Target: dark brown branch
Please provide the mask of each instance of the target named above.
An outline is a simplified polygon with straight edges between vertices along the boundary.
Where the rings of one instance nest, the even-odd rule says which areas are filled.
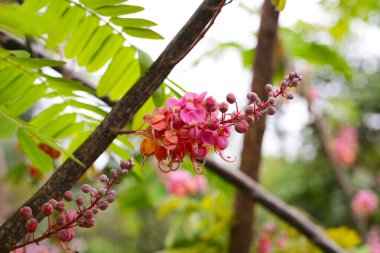
[[[275,49],[279,13],[275,9],[270,0],[265,0],[262,10],[261,17],[261,22],[258,37],[258,44],[256,48],[256,52],[253,69],[253,75],[252,90],[256,92],[260,98],[267,96],[265,89],[265,84],[270,83],[273,76]],[[231,229],[229,248],[229,253],[248,253],[249,251],[253,235],[254,215],[254,202],[252,203],[250,196],[241,191],[237,191],[235,196],[234,207],[235,211],[234,216],[234,222]],[[259,171],[261,156],[261,150],[263,137],[265,129],[265,117],[262,117],[260,121],[256,121],[254,125],[248,131],[244,138],[244,142],[240,170],[258,182],[259,176]]]
[[[93,163],[107,148],[117,136],[109,129],[116,128],[122,129],[127,122],[131,121],[134,115],[137,111],[161,84],[175,66],[181,60],[181,56],[197,39],[212,19],[224,0],[205,0],[181,30],[147,71],[128,92],[121,100],[117,102],[111,111],[96,129],[78,149],[74,152],[74,156],[78,158],[85,166],[84,168],[70,159],[64,162],[51,177],[24,205],[28,205],[33,209],[34,213],[39,213],[40,206],[51,198],[61,199],[64,192],[72,187]],[[7,252],[7,244],[14,244],[21,240],[26,233],[25,228],[25,222],[19,218],[17,210],[0,228],[0,252]],[[42,216],[36,218],[42,219]]]
[[[326,253],[342,253],[346,252],[342,249],[326,236],[323,230],[308,219],[302,213],[291,207],[265,190],[255,181],[245,174],[239,171],[227,169],[219,166],[212,162],[207,162],[206,167],[213,172],[238,188],[248,196],[251,201],[256,201],[273,213],[295,228]]]

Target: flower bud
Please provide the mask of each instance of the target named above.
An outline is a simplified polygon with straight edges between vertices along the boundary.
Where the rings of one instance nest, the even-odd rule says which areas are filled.
[[[219,109],[222,113],[226,113],[228,111],[228,107],[229,107],[227,103],[226,102],[222,102],[221,104],[220,102]]]
[[[274,115],[276,112],[276,108],[273,106],[269,106],[267,110],[268,115]]]
[[[63,196],[65,200],[69,202],[73,200],[74,198],[74,194],[70,191],[66,191]]]
[[[52,205],[54,209],[55,209],[58,202],[58,201],[54,199],[50,199],[48,202]]]
[[[58,226],[62,226],[66,224],[66,217],[62,214],[60,214],[56,219],[55,221]]]
[[[245,113],[248,115],[253,115],[255,111],[255,110],[254,106],[250,105],[248,105],[245,109]]]
[[[83,224],[82,224],[84,228],[90,228],[94,226],[94,219],[90,218],[92,219],[87,219],[83,221]]]
[[[114,195],[109,195],[106,197],[106,201],[109,203],[115,202],[114,201],[116,196]]]
[[[84,219],[88,220],[93,218],[94,214],[92,210],[88,209],[90,210],[86,210],[83,215]]]
[[[282,90],[286,89],[287,85],[287,83],[284,79],[281,83],[281,89],[284,89]]]
[[[109,189],[103,188],[99,188],[98,190],[98,194],[100,194],[102,196],[106,195],[106,194],[108,190]]]
[[[254,123],[255,119],[256,118],[252,115],[244,115],[244,120],[245,120],[249,123]]]
[[[81,188],[84,193],[89,193],[91,189],[91,186],[87,184],[84,184],[84,186],[83,184]]]
[[[294,78],[291,83],[292,88],[293,87],[297,87],[299,84],[299,79],[298,78]]]
[[[31,218],[33,216],[32,211],[32,210],[29,206],[25,206],[21,208],[19,212],[20,217],[24,219]]]
[[[90,196],[93,197],[97,197],[97,190],[94,188],[92,188],[90,192]]]
[[[291,93],[286,93],[286,98],[290,100],[294,98],[294,95]]]
[[[129,172],[128,169],[122,169],[121,172],[122,175],[124,175],[128,173]]]
[[[247,132],[249,127],[249,123],[246,120],[242,119],[234,123],[235,131],[239,133],[243,133]]]
[[[229,93],[226,98],[227,102],[231,104],[232,104],[236,102],[236,97],[233,93]]]
[[[104,174],[102,174],[99,178],[100,181],[103,182],[107,182],[108,181],[108,177]]]
[[[114,178],[118,176],[118,173],[116,169],[112,169],[111,172],[112,177]]]
[[[97,206],[100,210],[106,210],[108,207],[108,203],[105,201],[100,201]]]
[[[95,209],[92,209],[94,215],[96,215],[99,211],[99,209],[97,208],[93,208]]]
[[[84,204],[84,200],[83,196],[78,196],[76,200],[77,205],[81,206],[82,205]]]
[[[254,92],[250,92],[247,94],[247,98],[252,102],[256,102],[258,99],[258,95]]]
[[[268,92],[268,93],[273,91],[273,86],[270,84],[266,84],[265,87],[266,92]]]
[[[64,202],[60,201],[59,201],[56,206],[56,210],[59,212],[63,212],[65,210],[65,206]]]
[[[218,108],[218,104],[214,97],[210,96],[205,99],[205,106],[207,111],[209,111],[213,112],[217,110]]]
[[[276,99],[274,97],[270,97],[268,100],[269,104],[273,105],[274,107],[276,103]]]
[[[41,211],[44,216],[49,216],[53,213],[54,209],[54,208],[51,203],[47,202],[43,204],[41,208]]]
[[[220,123],[218,118],[214,116],[212,116],[207,119],[206,124],[207,128],[211,130],[215,130],[219,127]]]
[[[65,242],[69,242],[74,238],[75,234],[73,229],[71,228],[67,229],[65,229],[58,231],[56,235],[59,241]]]
[[[109,190],[107,193],[107,197],[108,195],[112,195],[116,196],[116,191],[114,190]]]
[[[30,218],[26,223],[26,228],[28,233],[33,233],[37,230],[38,226],[38,221],[34,218]]]

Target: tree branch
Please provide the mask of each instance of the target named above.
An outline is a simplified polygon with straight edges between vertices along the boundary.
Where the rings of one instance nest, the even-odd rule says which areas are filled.
[[[277,36],[277,30],[279,13],[278,13],[270,0],[265,0],[262,8],[261,19],[255,58],[254,60],[252,90],[256,92],[258,96],[263,98],[267,96],[265,89],[265,84],[272,82],[273,72],[275,62],[274,58],[275,47]],[[254,203],[246,193],[237,190],[235,197],[234,204],[235,213],[233,218],[234,222],[231,228],[229,247],[229,253],[248,253],[250,248],[251,242],[253,237],[254,215]],[[259,176],[259,171],[261,156],[261,150],[263,137],[265,129],[265,117],[261,117],[260,121],[256,121],[255,123],[244,136],[244,140],[240,170],[248,175],[258,182]]]
[[[308,219],[301,213],[288,205],[265,190],[256,182],[248,176],[240,171],[223,168],[212,162],[206,162],[206,167],[213,172],[225,180],[229,182],[238,188],[248,196],[251,201],[256,201],[273,213],[295,228],[311,240],[314,244],[327,253],[342,253],[346,252],[342,249],[326,236],[323,230]]]
[[[158,58],[147,71],[127,93],[115,105],[111,111],[96,129],[78,149],[74,152],[74,156],[82,162],[86,167],[83,167],[68,158],[56,171],[52,176],[24,205],[28,205],[33,209],[34,213],[39,213],[40,206],[51,198],[61,199],[64,192],[72,187],[93,163],[107,148],[117,136],[110,129],[112,128],[123,128],[127,122],[129,122],[137,111],[161,84],[175,66],[182,58],[204,30],[217,12],[220,5],[225,3],[225,0],[204,0],[200,6],[186,24],[169,44]],[[25,222],[19,218],[17,210],[0,228],[0,252],[7,252],[7,244],[14,244],[21,240],[26,233],[25,226]],[[37,219],[43,219],[40,215]]]

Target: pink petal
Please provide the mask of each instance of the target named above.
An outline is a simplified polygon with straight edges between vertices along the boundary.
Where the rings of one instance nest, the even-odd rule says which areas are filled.
[[[220,150],[222,150],[226,149],[228,145],[228,141],[227,138],[226,138],[222,136],[218,136],[215,140],[215,146],[219,147]]]

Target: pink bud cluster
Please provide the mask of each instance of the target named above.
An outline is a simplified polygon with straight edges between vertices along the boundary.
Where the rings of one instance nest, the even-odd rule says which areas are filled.
[[[152,114],[148,114],[144,116],[144,121],[150,126],[144,131],[137,131],[136,133],[147,137],[141,142],[140,149],[144,157],[154,155],[157,159],[159,163],[159,168],[164,172],[175,171],[183,161],[187,154],[190,158],[197,174],[202,174],[205,161],[211,147],[225,160],[232,161],[229,157],[224,157],[222,151],[226,149],[228,145],[228,139],[231,134],[232,127],[238,133],[244,133],[248,131],[249,124],[254,122],[256,117],[257,118],[266,113],[272,115],[276,113],[276,97],[281,96],[292,100],[293,94],[286,92],[287,88],[297,87],[302,78],[302,76],[296,72],[291,72],[282,82],[280,88],[274,89],[271,84],[266,84],[265,89],[269,97],[267,101],[262,101],[255,92],[249,92],[247,96],[249,103],[244,110],[240,110],[237,105],[235,95],[231,93],[227,95],[226,100],[219,104],[213,96],[206,97],[206,92],[199,94],[188,92],[180,99],[171,98],[167,100],[167,106],[155,109]],[[229,112],[230,105],[234,105],[235,112]],[[198,165],[197,160],[203,161]]]
[[[69,210],[66,206],[65,202],[51,199],[42,205],[40,211],[42,215],[48,218],[48,226],[41,236],[35,238],[35,233],[39,226],[37,219],[33,217],[33,212],[31,208],[27,206],[22,207],[19,212],[20,217],[23,219],[27,219],[26,224],[26,228],[28,235],[24,243],[20,244],[13,248],[14,249],[22,247],[32,243],[38,244],[41,241],[47,238],[56,238],[61,246],[66,249],[63,243],[71,241],[75,237],[74,227],[77,226],[83,228],[90,228],[94,226],[94,216],[101,210],[106,210],[109,204],[115,201],[116,195],[116,191],[109,189],[114,185],[120,183],[121,176],[126,174],[135,166],[131,159],[127,161],[122,160],[120,163],[120,170],[112,169],[110,178],[104,174],[100,176],[99,180],[103,183],[104,186],[97,189],[92,187],[88,184],[84,184],[81,188],[82,192],[89,195],[88,202],[83,195],[75,196],[73,192],[67,190],[63,195],[63,197],[66,202],[71,202],[75,204],[77,210]],[[57,213],[56,214],[53,219],[53,213]]]

